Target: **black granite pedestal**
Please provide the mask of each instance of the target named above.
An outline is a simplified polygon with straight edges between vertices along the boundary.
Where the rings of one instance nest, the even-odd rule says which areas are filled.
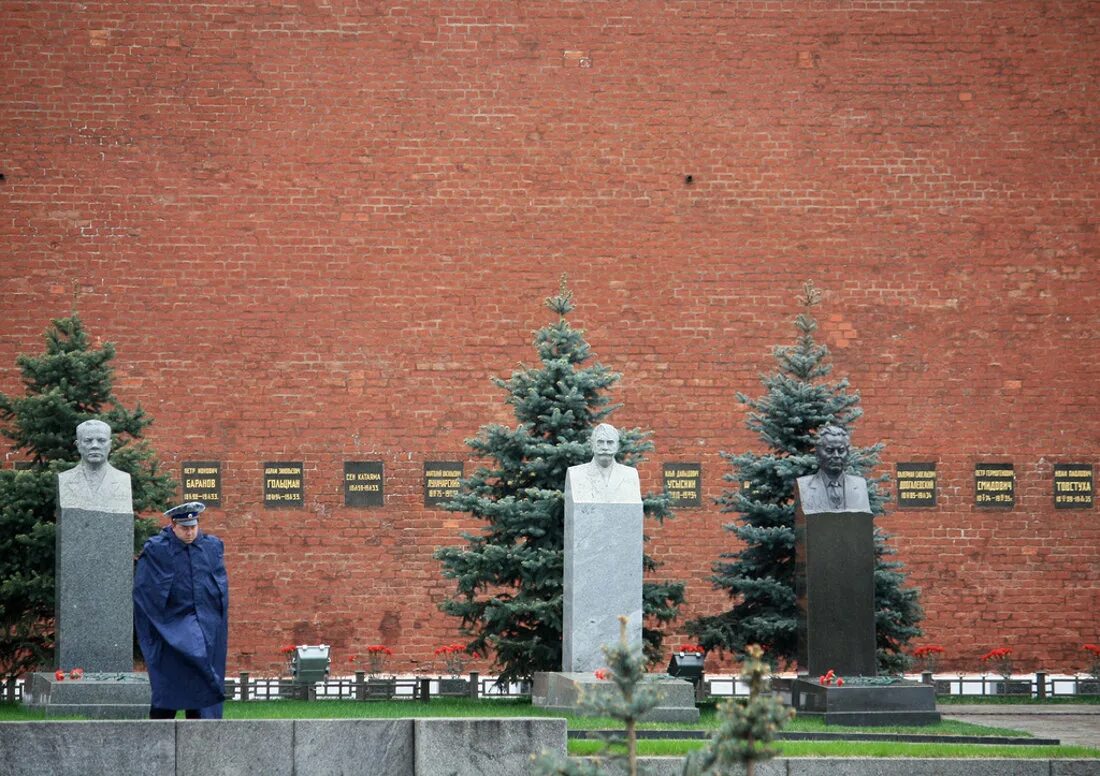
[[[939,723],[941,716],[936,710],[935,687],[916,682],[898,680],[886,685],[879,680],[866,680],[873,683],[864,684],[859,677],[849,677],[843,686],[801,678],[792,683],[792,703],[799,717],[821,719],[827,724],[858,726],[901,725],[927,725]]]
[[[798,663],[814,678],[831,670],[841,676],[873,676],[877,673],[874,586],[874,548],[872,514],[856,512],[822,512],[805,515],[799,503],[796,509],[796,594],[799,606],[798,633]]]
[[[820,718],[827,724],[862,726],[905,724],[910,725],[934,724],[941,719],[936,711],[934,686],[877,676],[874,580],[874,532],[870,512],[805,512],[796,498],[796,593],[799,608],[798,631],[798,663],[810,674],[792,683],[792,704],[800,717]],[[816,678],[831,671],[845,683],[823,683]]]

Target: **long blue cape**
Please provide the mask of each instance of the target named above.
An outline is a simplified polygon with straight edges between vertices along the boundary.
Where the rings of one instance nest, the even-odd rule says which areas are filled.
[[[202,532],[191,545],[183,544],[167,526],[162,532],[147,541],[137,564],[134,577],[134,621],[139,643],[150,677],[153,707],[167,709],[201,709],[203,717],[220,717],[224,691],[224,680],[227,650],[228,584],[222,540]]]

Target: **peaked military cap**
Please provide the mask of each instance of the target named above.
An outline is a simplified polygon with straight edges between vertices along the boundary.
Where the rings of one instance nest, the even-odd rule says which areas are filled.
[[[204,503],[196,501],[182,504],[172,508],[165,512],[164,515],[170,518],[175,525],[188,526],[196,525],[198,521],[197,518],[200,513],[204,511],[206,507]]]

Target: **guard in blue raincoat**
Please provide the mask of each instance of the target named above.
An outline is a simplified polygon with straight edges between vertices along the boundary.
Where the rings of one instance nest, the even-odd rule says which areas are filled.
[[[152,691],[150,719],[173,719],[182,708],[187,718],[221,719],[227,648],[228,605],[228,585],[223,542],[215,536],[201,532],[198,527],[198,516],[206,507],[200,502],[190,502],[173,508],[165,513],[172,523],[146,542],[137,562],[134,577],[134,621],[139,643],[149,674]]]

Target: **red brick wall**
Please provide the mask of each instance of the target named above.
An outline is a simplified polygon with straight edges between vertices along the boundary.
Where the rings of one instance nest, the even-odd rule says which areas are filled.
[[[0,241],[0,391],[19,390],[16,354],[39,351],[48,320],[69,313],[73,297],[94,335],[118,343],[118,394],[156,417],[150,438],[168,466],[189,458],[222,460],[226,507],[207,522],[227,543],[233,583],[231,669],[272,670],[286,641],[331,642],[342,657],[381,641],[396,650],[393,668],[408,671],[458,634],[435,605],[450,589],[430,554],[476,524],[421,505],[423,460],[465,456],[463,442],[483,423],[511,418],[490,378],[533,358],[529,334],[550,318],[540,304],[567,271],[580,303],[574,316],[602,362],[623,373],[616,423],[652,428],[657,450],[642,479],[656,488],[662,460],[702,461],[707,502],[723,489],[721,451],[757,450],[734,392],[756,395],[773,345],[792,341],[796,292],[807,277],[827,291],[820,327],[837,367],[864,396],[856,443],[885,440],[884,472],[897,461],[937,459],[941,481],[939,506],[885,519],[925,603],[927,641],[945,645],[950,666],[971,670],[987,648],[1012,646],[1023,668],[1072,669],[1084,663],[1080,643],[1100,639],[1100,530],[1096,511],[1054,511],[1050,483],[1053,462],[1100,463],[1097,230],[1100,13],[1085,2],[908,2],[380,3],[322,0],[200,3],[34,1],[0,7]],[[718,550],[733,548],[715,507],[682,511],[652,542],[669,575],[687,580],[690,617],[725,605],[706,580]],[[304,460],[308,507],[295,512],[263,509],[259,466],[264,460]],[[986,459],[1016,463],[1019,503],[1010,513],[974,509],[972,464]],[[346,510],[340,492],[343,459],[383,459],[387,471],[384,509]]]

